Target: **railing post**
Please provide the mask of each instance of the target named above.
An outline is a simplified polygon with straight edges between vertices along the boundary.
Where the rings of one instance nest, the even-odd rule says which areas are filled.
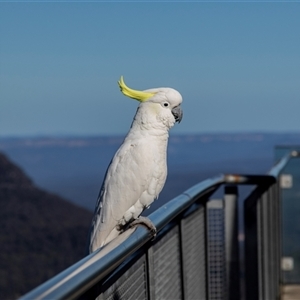
[[[225,242],[226,264],[226,277],[227,295],[227,299],[234,300],[240,300],[240,279],[239,256],[238,226],[238,191],[237,186],[229,185],[225,187],[224,199],[225,215]]]
[[[266,258],[264,255],[265,243],[264,236],[264,207],[263,203],[266,196],[265,194],[269,187],[269,185],[258,185],[250,194],[244,202],[244,220],[245,242],[245,291],[247,300],[258,299],[264,300],[265,299],[265,289],[264,291],[265,281],[264,262]]]

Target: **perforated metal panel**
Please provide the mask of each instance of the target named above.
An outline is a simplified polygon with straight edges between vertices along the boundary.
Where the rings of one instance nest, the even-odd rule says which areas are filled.
[[[149,249],[149,252],[150,288],[151,299],[171,299],[173,300],[178,299],[182,299],[181,265],[180,255],[179,232],[178,225],[168,232],[158,241]]]
[[[100,296],[96,299],[114,300],[119,299],[133,300],[141,299],[147,299],[147,285],[146,266],[146,262],[145,255],[144,255],[134,263],[129,269]]]
[[[225,238],[224,217],[223,200],[212,200],[207,203],[207,211],[208,233],[208,269],[209,291],[209,300],[221,300],[226,299],[226,277],[225,258],[226,260],[225,251]]]
[[[184,287],[184,291],[185,299],[191,300],[196,299],[206,299],[206,264],[205,241],[205,210],[202,205],[198,210],[190,215],[186,218],[182,220],[182,242],[183,264]]]

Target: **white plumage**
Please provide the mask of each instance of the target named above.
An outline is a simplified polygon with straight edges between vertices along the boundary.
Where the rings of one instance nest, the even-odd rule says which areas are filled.
[[[138,91],[128,88],[121,77],[119,83],[121,90],[124,94],[141,102],[138,108],[130,129],[123,143],[114,156],[109,166],[101,188],[95,210],[90,233],[90,244],[89,251],[92,252],[106,244],[119,235],[125,225],[138,218],[145,208],[147,208],[158,196],[164,186],[167,174],[167,167],[166,158],[168,138],[168,131],[176,122],[180,122],[182,117],[182,112],[180,106],[182,98],[179,92],[170,88],[160,88],[143,91]]]

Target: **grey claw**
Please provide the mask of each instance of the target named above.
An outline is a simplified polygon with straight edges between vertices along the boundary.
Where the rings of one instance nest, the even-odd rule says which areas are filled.
[[[152,234],[154,239],[156,236],[157,230],[156,228],[150,219],[146,217],[140,216],[140,217],[136,219],[132,222],[131,222],[129,226],[132,227],[139,224],[146,226],[150,231]]]

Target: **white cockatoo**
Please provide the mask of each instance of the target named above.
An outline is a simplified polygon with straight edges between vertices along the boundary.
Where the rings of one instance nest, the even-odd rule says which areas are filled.
[[[180,106],[182,102],[182,97],[179,92],[171,88],[157,88],[141,91],[133,90],[126,86],[122,76],[118,83],[123,94],[140,102],[130,129],[123,143],[115,154],[107,170],[99,195],[96,205],[90,232],[89,249],[90,253],[103,246],[120,234],[131,222],[138,222],[140,220],[154,231],[156,231],[155,227],[149,219],[140,216],[144,209],[148,208],[153,201],[157,198],[165,183],[167,174],[167,146],[169,134],[169,129],[174,126],[175,122],[180,122],[182,118],[182,111]]]

